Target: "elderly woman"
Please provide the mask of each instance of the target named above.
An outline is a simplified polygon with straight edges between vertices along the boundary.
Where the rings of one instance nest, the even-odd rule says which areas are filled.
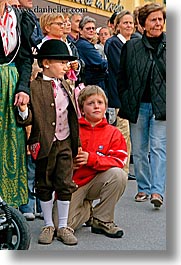
[[[154,3],[150,3],[140,8],[138,17],[140,25],[144,28],[144,33],[142,38],[132,39],[123,46],[121,55],[119,79],[118,80],[118,88],[121,104],[119,116],[129,120],[133,154],[134,168],[138,188],[138,192],[134,201],[141,202],[147,201],[151,194],[151,201],[157,209],[162,205],[165,190],[166,176],[166,75],[166,34],[163,32],[166,15],[164,7]]]
[[[82,60],[84,61],[85,65],[85,83],[86,85],[90,85],[94,84],[100,86],[105,92],[105,80],[107,68],[107,60],[102,58],[101,56],[94,46],[92,42],[93,39],[95,35],[96,25],[96,21],[95,19],[88,16],[86,16],[80,21],[79,25],[80,31],[80,37],[76,43],[75,44],[78,50],[79,55]]]

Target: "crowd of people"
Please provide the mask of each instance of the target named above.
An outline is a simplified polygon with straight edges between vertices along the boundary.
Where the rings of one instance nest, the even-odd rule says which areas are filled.
[[[133,157],[135,179],[138,191],[134,198],[135,202],[144,202],[149,200],[157,210],[164,202],[166,183],[166,34],[164,29],[166,14],[164,6],[154,3],[136,7],[134,11],[124,10],[114,13],[106,23],[98,28],[95,18],[81,14],[57,13],[45,13],[41,15],[39,21],[31,9],[34,4],[29,0],[0,0],[0,139],[0,194],[8,204],[19,209],[27,220],[34,220],[36,215],[43,219],[44,225],[38,239],[39,244],[50,244],[56,235],[56,239],[67,245],[76,245],[78,241],[74,232],[84,224],[91,227],[91,232],[113,238],[121,238],[125,232],[114,223],[114,213],[116,205],[124,193],[130,174],[130,157]]]

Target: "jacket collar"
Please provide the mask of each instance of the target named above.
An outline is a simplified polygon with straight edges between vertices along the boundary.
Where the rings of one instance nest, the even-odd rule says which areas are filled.
[[[158,46],[157,51],[156,55],[157,53],[157,57],[161,57],[160,56],[164,50],[165,48],[166,50],[166,35],[163,31],[162,35],[162,39],[159,45]],[[144,32],[142,39],[145,46],[151,51],[155,50],[154,49],[149,42],[145,33]]]
[[[147,48],[154,50],[152,49],[154,49],[151,45],[148,40],[145,31],[142,37],[143,42]],[[162,33],[162,39],[161,43],[164,44],[166,44],[166,34],[164,33]]]
[[[94,127],[91,126],[90,122],[89,122],[82,116],[79,120],[79,124],[88,128],[92,129]],[[95,126],[94,128],[100,128],[105,127],[108,123],[106,118],[103,118],[101,122],[96,125]]]

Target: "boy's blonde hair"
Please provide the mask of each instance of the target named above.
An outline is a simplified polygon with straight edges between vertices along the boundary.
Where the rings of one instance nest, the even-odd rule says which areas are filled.
[[[57,18],[61,18],[64,22],[64,17],[62,13],[44,13],[40,16],[39,20],[40,24],[40,26],[44,35],[46,36],[48,33],[46,29],[46,26],[49,25],[54,22]]]
[[[103,90],[103,89],[96,85],[88,85],[80,91],[78,98],[78,103],[80,111],[84,110],[83,109],[84,103],[87,98],[93,95],[101,95],[103,98],[107,109],[108,104],[108,100],[104,91]]]

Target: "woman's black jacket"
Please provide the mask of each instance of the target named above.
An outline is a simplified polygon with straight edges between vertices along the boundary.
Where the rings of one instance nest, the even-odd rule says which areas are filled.
[[[166,71],[166,34],[163,32],[162,37],[157,49],[156,53],[154,53],[154,48],[150,44],[145,34],[143,35],[142,39],[132,39],[125,44],[122,49],[121,57],[120,62],[120,69],[118,77],[118,92],[121,103],[120,109],[118,115],[122,118],[128,119],[131,122],[136,123],[138,116],[141,99],[148,81],[150,85],[151,100],[153,111],[156,120],[166,120],[166,77],[165,79]],[[155,55],[158,58],[155,61]]]

